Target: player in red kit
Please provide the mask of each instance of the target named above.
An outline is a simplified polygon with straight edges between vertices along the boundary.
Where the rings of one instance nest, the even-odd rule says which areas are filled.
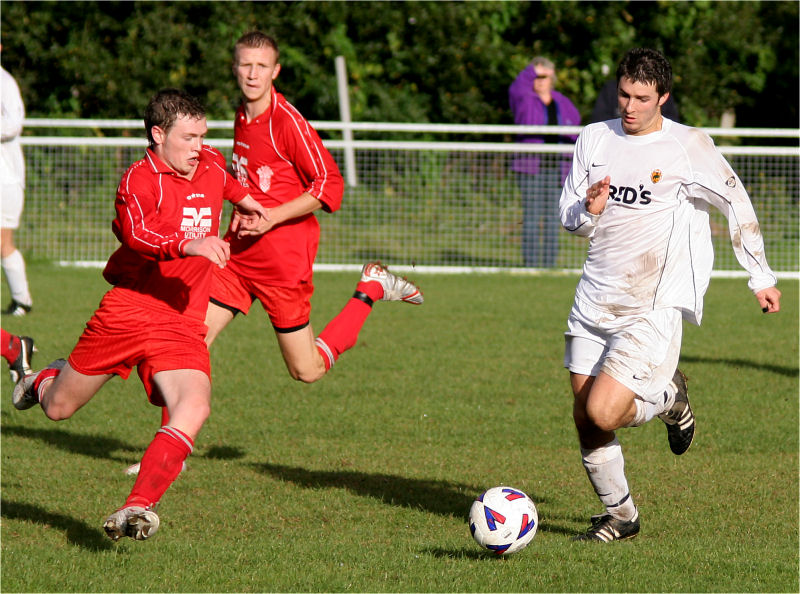
[[[25,376],[15,386],[12,403],[20,410],[39,404],[51,420],[66,420],[89,401],[114,374],[126,379],[135,365],[150,402],[169,409],[170,423],[160,428],[144,453],[138,478],[124,505],[105,520],[104,529],[113,540],[126,536],[142,541],[155,534],[160,522],[154,508],[177,475],[210,411],[210,362],[205,340],[206,329],[204,324],[213,267],[225,267],[230,255],[229,246],[218,235],[224,198],[246,213],[236,221],[247,229],[266,212],[226,170],[224,158],[217,150],[202,144],[207,130],[205,110],[194,98],[180,91],[169,89],[159,92],[148,105],[144,120],[150,145],[144,159],[133,164],[123,176],[117,192],[113,230],[122,245],[112,254],[102,275],[114,287],[106,293],[67,360],[59,359],[40,372]]]
[[[0,353],[6,360],[9,366],[9,370],[12,381],[16,383],[20,378],[31,372],[30,362],[35,351],[34,342],[31,337],[13,335],[0,327]]]
[[[205,322],[208,327],[206,342],[210,346],[218,334],[241,312],[246,314],[255,300],[260,301],[271,321],[288,371],[294,379],[308,383],[321,379],[344,351],[353,347],[375,301],[402,301],[413,304],[423,303],[422,293],[412,282],[391,273],[377,261],[366,264],[355,292],[338,315],[315,337],[310,321],[313,266],[319,242],[319,224],[314,213],[317,209],[334,212],[341,206],[344,184],[336,163],[309,122],[272,86],[280,71],[278,46],[273,38],[258,31],[245,34],[235,43],[233,70],[243,97],[235,119],[232,165],[239,181],[266,210],[268,218],[257,219],[257,228],[239,229],[235,212],[225,239],[230,242],[231,258],[227,267],[215,270]],[[126,468],[126,474],[136,474],[141,466],[137,463]],[[162,412],[162,425],[169,421],[169,410]]]
[[[344,189],[343,179],[334,160],[309,122],[272,86],[280,71],[278,47],[274,39],[260,32],[251,32],[242,36],[235,44],[233,71],[243,96],[235,121],[233,164],[238,179],[265,208],[268,214],[251,233],[264,235],[240,237],[230,230],[226,236],[232,248],[229,267],[215,271],[206,322],[209,328],[207,339],[209,345],[238,312],[247,313],[254,299],[260,301],[271,321],[289,373],[294,379],[311,383],[323,377],[342,353],[353,346],[374,302],[382,300],[421,304],[424,297],[415,285],[390,273],[377,262],[365,265],[354,295],[316,339],[309,323],[310,299],[313,292],[312,271],[319,240],[319,226],[314,210],[333,212],[340,208]]]

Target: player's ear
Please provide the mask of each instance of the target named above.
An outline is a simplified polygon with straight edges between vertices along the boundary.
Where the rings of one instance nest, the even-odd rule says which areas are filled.
[[[151,129],[151,134],[155,144],[158,145],[164,144],[166,136],[166,131],[160,127],[154,125]]]
[[[659,97],[658,103],[659,107],[663,107],[670,95],[669,91],[663,95]]]
[[[279,74],[281,69],[281,64],[277,63],[274,70],[273,71],[272,76],[272,80],[275,80]]]

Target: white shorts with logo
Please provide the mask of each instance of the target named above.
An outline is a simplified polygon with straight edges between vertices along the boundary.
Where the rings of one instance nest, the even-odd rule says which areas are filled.
[[[568,319],[568,330],[565,334],[566,343],[564,365],[570,372],[595,377],[601,370],[627,387],[643,400],[659,402],[678,365],[682,335],[682,316],[680,310],[673,308],[655,310],[641,314],[615,316],[576,298]]]
[[[22,185],[18,183],[7,184],[3,182],[2,187],[2,199],[0,205],[0,227],[7,229],[18,229],[24,202],[24,189]]]

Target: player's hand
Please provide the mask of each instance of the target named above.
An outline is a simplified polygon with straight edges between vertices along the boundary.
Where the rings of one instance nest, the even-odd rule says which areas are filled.
[[[265,222],[269,223],[269,218],[265,210],[264,214],[258,213],[249,213],[234,211],[230,226],[231,232],[235,233],[241,238],[242,232],[246,231],[253,234],[260,234],[267,230]]]
[[[224,268],[230,258],[230,245],[217,236],[208,236],[206,237],[192,240],[185,244],[183,252],[187,256],[196,256],[205,257],[220,268]]]
[[[240,238],[246,235],[259,235],[264,233],[273,226],[267,209],[248,194],[246,197],[234,205],[234,211],[230,226],[230,231],[237,234]]]
[[[587,189],[585,205],[587,210],[590,214],[597,215],[602,213],[606,205],[607,200],[609,196],[610,186],[610,176],[606,176],[604,179],[594,183]]]
[[[265,209],[263,216],[261,213],[253,214],[235,213],[235,218],[238,214],[239,219],[236,228],[231,224],[231,230],[237,233],[237,237],[241,238],[251,236],[261,235],[269,231],[275,225],[275,221],[270,217],[270,209]]]
[[[775,313],[780,311],[780,302],[781,292],[774,286],[762,290],[755,294],[763,313]]]

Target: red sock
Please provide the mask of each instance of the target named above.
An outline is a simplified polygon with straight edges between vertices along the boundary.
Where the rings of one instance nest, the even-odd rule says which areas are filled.
[[[356,291],[364,293],[373,301],[378,301],[383,297],[384,293],[382,285],[377,281],[369,281],[367,282],[360,282],[357,284]]]
[[[19,355],[21,348],[21,342],[18,336],[12,334],[0,328],[0,346],[2,350],[1,354],[7,361],[9,365],[13,364]]]
[[[341,354],[355,345],[361,329],[372,309],[372,302],[380,299],[383,295],[383,289],[379,282],[372,281],[368,282],[359,282],[356,288],[356,293],[362,296],[351,298],[339,314],[329,322],[316,339],[316,344],[325,364],[326,370],[330,369]],[[362,297],[366,297],[370,301],[365,301]]]
[[[156,504],[180,473],[184,461],[193,450],[193,440],[179,430],[169,426],[165,426],[160,428],[155,437],[143,455],[139,474],[131,492],[127,499],[124,507],[138,506],[147,508]]]
[[[33,383],[33,390],[41,404],[42,396],[41,388],[45,383],[53,380],[61,373],[62,369],[58,368],[45,368],[39,372]]]

